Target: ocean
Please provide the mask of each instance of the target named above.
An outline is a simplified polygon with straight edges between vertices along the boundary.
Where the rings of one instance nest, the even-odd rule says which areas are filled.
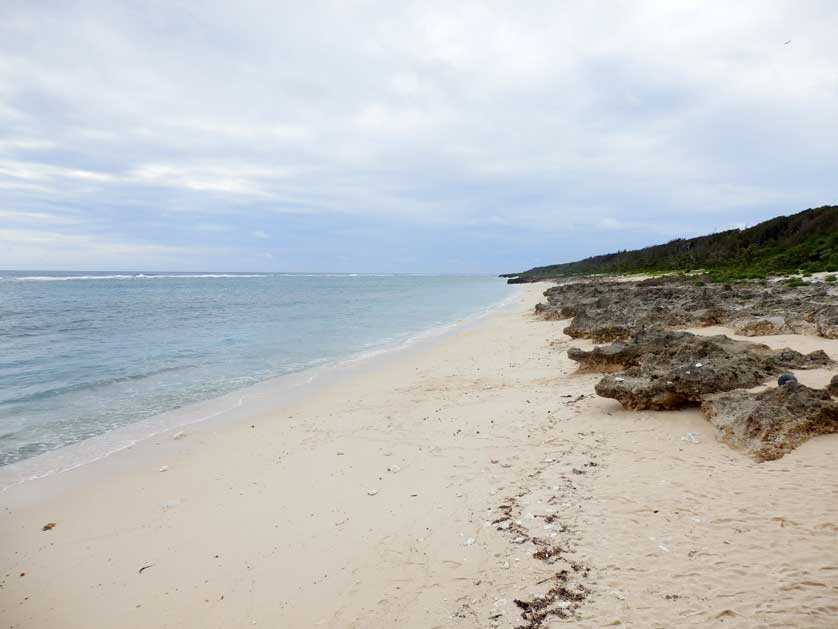
[[[512,290],[501,279],[483,276],[444,276],[345,274],[263,274],[0,272],[0,465],[6,465],[119,429],[160,414],[223,395],[273,378],[394,350],[441,331],[463,319],[476,316],[509,297]]]

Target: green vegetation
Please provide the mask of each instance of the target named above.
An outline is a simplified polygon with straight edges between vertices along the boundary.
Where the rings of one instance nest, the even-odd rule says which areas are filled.
[[[831,274],[825,276],[824,279],[825,282],[832,283],[836,282],[836,275]]]
[[[791,278],[787,280],[786,279],[785,284],[792,287],[806,286],[810,284],[809,283],[800,278]]]
[[[763,280],[769,275],[809,274],[822,271],[838,272],[838,206],[824,206],[789,216],[780,216],[744,230],[731,230],[691,239],[679,239],[663,244],[632,251],[624,251],[592,257],[581,261],[535,268],[517,275],[517,283],[571,275],[647,273],[658,273],[704,269],[712,282],[727,282],[743,280]]]

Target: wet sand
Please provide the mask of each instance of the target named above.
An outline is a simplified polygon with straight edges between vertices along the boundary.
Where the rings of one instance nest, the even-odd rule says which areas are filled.
[[[815,438],[779,460],[760,464],[720,443],[698,410],[674,412],[625,412],[615,402],[592,395],[597,374],[578,374],[564,351],[571,345],[590,347],[560,333],[567,322],[538,320],[530,313],[545,285],[527,285],[513,304],[439,342],[397,357],[276,411],[266,410],[244,421],[218,422],[189,429],[177,440],[171,432],[83,468],[14,487],[0,497],[0,615],[7,626],[32,628],[121,627],[560,627],[571,613],[583,627],[632,626],[833,627],[838,608],[838,434]],[[820,347],[838,359],[837,343],[811,337],[782,337],[783,344],[807,351]],[[551,590],[550,616],[531,622],[538,598]]]

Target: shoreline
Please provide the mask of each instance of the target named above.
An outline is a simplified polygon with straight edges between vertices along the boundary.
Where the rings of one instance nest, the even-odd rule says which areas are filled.
[[[315,394],[317,389],[354,376],[385,362],[393,356],[443,341],[449,336],[478,323],[483,319],[513,303],[520,291],[513,290],[505,298],[467,316],[424,330],[405,339],[368,350],[363,350],[328,362],[270,378],[261,382],[210,399],[194,402],[44,453],[0,467],[0,498],[8,490],[19,485],[74,470],[139,446],[144,442],[177,430],[195,430],[204,423],[216,421],[243,421],[252,416],[272,410],[277,410]]]
[[[580,626],[789,626],[830,627],[838,608],[838,554],[835,550],[838,434],[814,438],[777,460],[757,463],[715,439],[715,431],[696,408],[677,411],[625,411],[618,403],[592,393],[600,374],[578,372],[566,349],[594,345],[562,334],[568,320],[544,320],[531,313],[546,284],[523,287],[512,304],[436,343],[390,355],[391,360],[318,390],[318,394],[243,422],[212,421],[176,440],[168,436],[72,472],[40,480],[38,495],[12,503],[14,489],[3,496],[0,560],[6,567],[0,592],[0,613],[15,628],[86,628],[94,617],[102,627],[394,627],[541,628],[563,626],[568,619]],[[548,600],[551,616],[536,612]],[[63,484],[72,475],[85,481]]]

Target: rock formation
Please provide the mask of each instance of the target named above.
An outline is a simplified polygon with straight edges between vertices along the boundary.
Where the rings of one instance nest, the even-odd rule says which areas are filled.
[[[603,377],[594,390],[601,396],[618,400],[627,409],[636,410],[653,409],[657,410],[672,409],[688,404],[698,404],[706,394],[757,386],[770,377],[789,369],[803,369],[827,365],[832,363],[828,356],[820,350],[807,355],[789,349],[773,350],[766,345],[734,340],[722,335],[705,337],[685,332],[673,332],[650,330],[636,334],[629,342],[617,342],[588,351],[573,348],[568,351],[568,356],[579,363],[581,371],[621,372]]]
[[[643,329],[717,325],[730,325],[739,334],[750,336],[777,334],[811,334],[838,339],[838,290],[822,284],[796,287],[777,282],[762,284],[751,282],[739,284],[707,284],[681,275],[638,281],[612,281],[597,279],[579,280],[552,287],[545,292],[548,302],[537,305],[535,312],[548,319],[573,319],[564,331],[573,338],[589,338],[599,343],[628,338]]]
[[[735,391],[710,395],[703,400],[701,408],[708,421],[718,429],[720,439],[735,448],[743,450],[758,461],[777,459],[814,436],[838,432],[838,403],[830,395],[830,391],[838,391],[838,383],[835,377],[828,390],[813,389],[794,381],[759,393]]]

